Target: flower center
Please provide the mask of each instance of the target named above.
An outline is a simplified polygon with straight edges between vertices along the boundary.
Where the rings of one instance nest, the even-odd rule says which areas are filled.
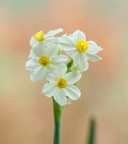
[[[77,45],[77,49],[78,49],[80,53],[84,53],[88,48],[88,43],[86,41],[82,40],[81,40],[79,41],[78,41]]]
[[[44,67],[49,65],[50,63],[50,61],[47,57],[43,56],[41,58],[40,56],[39,63],[39,64],[43,66]]]
[[[60,79],[57,84],[57,88],[58,87],[61,89],[66,87],[67,85],[67,81],[65,79],[61,78]]]
[[[44,35],[43,31],[41,31],[37,33],[33,36],[35,40],[40,41],[42,41],[44,39]]]

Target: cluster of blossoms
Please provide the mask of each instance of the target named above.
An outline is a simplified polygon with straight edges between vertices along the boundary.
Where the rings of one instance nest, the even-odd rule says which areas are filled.
[[[102,48],[98,46],[95,42],[91,41],[86,41],[86,38],[84,33],[79,30],[76,31],[72,34],[68,35],[66,34],[60,37],[55,37],[55,35],[63,31],[63,29],[59,28],[60,29],[53,30],[44,35],[43,31],[38,32],[38,33],[33,36],[32,37],[30,41],[31,49],[29,56],[29,60],[26,63],[26,70],[31,71],[32,73],[30,77],[33,82],[39,81],[40,80],[46,77],[48,83],[45,84],[42,89],[42,93],[44,93],[47,97],[51,97],[53,96],[56,102],[62,106],[63,106],[68,103],[67,102],[68,97],[69,98],[73,100],[77,100],[81,95],[79,88],[77,88],[75,84],[79,81],[82,75],[82,72],[87,70],[89,66],[88,61],[96,61],[101,59],[100,57],[96,55],[98,52],[102,50]],[[60,53],[63,51],[69,56]]]

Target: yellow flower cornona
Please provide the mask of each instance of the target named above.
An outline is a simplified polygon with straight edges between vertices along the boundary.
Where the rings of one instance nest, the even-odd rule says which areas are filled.
[[[37,33],[33,36],[35,40],[40,41],[44,40],[44,35],[43,31],[41,31]]]
[[[61,89],[66,87],[67,85],[67,81],[65,79],[61,78],[60,79],[57,84],[57,87]]]
[[[89,47],[87,42],[83,40],[79,40],[81,41],[78,41],[77,45],[77,49],[78,49],[80,53],[84,53],[88,48]]]
[[[41,58],[40,56],[39,63],[39,64],[43,66],[44,67],[49,65],[50,63],[50,61],[47,57],[43,56]]]

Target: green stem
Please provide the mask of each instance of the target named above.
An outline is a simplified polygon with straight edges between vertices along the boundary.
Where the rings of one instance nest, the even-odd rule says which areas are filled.
[[[60,144],[61,140],[61,126],[62,116],[64,108],[64,106],[60,106],[54,99],[53,97],[53,102],[54,116],[54,135],[53,144]]]

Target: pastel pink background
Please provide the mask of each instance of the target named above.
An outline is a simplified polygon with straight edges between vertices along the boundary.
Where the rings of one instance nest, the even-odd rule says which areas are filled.
[[[46,80],[35,83],[30,82],[30,72],[25,71],[25,63],[27,60],[30,50],[29,41],[32,35],[41,30],[43,30],[45,33],[52,29],[60,28],[60,27],[64,29],[66,33],[71,33],[78,29],[84,31],[88,40],[93,40],[105,50],[97,54],[103,58],[102,60],[94,63],[90,62],[90,66],[88,71],[84,73],[82,78],[77,86],[81,89],[82,95],[80,99],[65,107],[63,118],[62,131],[62,144],[85,144],[89,127],[88,126],[90,117],[94,116],[97,122],[96,137],[96,144],[128,144],[128,93],[127,95],[128,87],[128,65],[127,61],[128,45],[128,17],[127,19],[128,9],[127,7],[128,3],[126,0],[50,0],[16,0],[7,0],[3,1],[1,0],[0,3],[0,144],[51,144],[52,140],[54,125],[53,121],[52,100],[44,96],[41,92],[42,87]]]

